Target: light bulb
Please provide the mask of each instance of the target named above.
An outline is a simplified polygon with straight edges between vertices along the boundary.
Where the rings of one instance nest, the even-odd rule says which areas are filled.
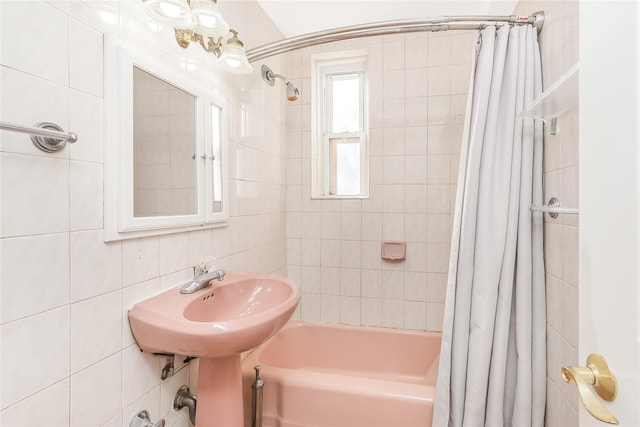
[[[217,4],[215,0],[191,0],[191,14],[195,17],[197,24],[193,31],[207,37],[221,37],[226,35],[229,31],[229,27],[220,13]]]
[[[215,27],[216,24],[218,20],[215,17],[206,15],[199,15],[198,18],[199,24],[204,27],[211,28]]]
[[[153,18],[153,20],[161,24],[169,25],[176,29],[192,29],[195,25],[195,20],[191,13],[187,0],[144,0],[144,9],[147,14]]]
[[[175,18],[181,15],[181,10],[177,5],[170,3],[166,2],[162,2],[158,5],[163,14],[170,18]]]
[[[231,58],[226,58],[225,62],[228,66],[233,68],[237,68],[241,63],[239,60]]]

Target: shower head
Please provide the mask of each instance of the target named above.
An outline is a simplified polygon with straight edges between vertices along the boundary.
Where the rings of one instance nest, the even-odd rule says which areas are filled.
[[[277,78],[281,79],[286,85],[286,93],[288,101],[293,101],[297,100],[300,93],[298,89],[285,77],[282,75],[274,73],[268,66],[262,64],[261,70],[261,74],[264,81],[271,86],[274,86],[275,80]]]
[[[298,89],[290,82],[285,83],[287,87],[286,89],[287,99],[290,101],[295,101],[297,100],[300,93]]]

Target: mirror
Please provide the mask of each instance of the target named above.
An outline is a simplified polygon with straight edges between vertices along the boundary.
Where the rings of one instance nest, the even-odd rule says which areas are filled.
[[[196,97],[165,81],[135,66],[133,70],[133,114],[134,217],[197,214],[196,159]],[[212,135],[218,142],[220,137]]]
[[[225,101],[211,92],[211,79],[179,68],[177,61],[158,60],[147,52],[124,45],[108,35],[105,39],[105,216],[105,241],[118,240],[201,229],[226,225],[229,216],[227,175],[228,113]]]

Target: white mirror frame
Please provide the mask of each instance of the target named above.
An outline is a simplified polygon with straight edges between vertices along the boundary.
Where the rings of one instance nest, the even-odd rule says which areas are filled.
[[[228,182],[228,109],[225,101],[206,90],[194,79],[189,79],[189,72],[181,71],[176,64],[174,68],[132,46],[122,44],[115,37],[105,36],[104,53],[104,137],[104,241],[112,241],[203,229],[228,225],[229,211]],[[193,95],[196,99],[196,169],[197,213],[190,215],[181,215],[134,217],[133,172],[133,70],[135,66]],[[212,182],[213,176],[213,162],[200,158],[204,155],[208,159],[212,159],[212,127],[210,110],[214,106],[221,109],[222,190],[222,212],[213,212],[212,204],[213,194]]]

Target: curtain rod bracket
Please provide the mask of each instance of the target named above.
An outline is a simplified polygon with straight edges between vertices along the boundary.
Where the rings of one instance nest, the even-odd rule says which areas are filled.
[[[545,15],[544,11],[538,11],[531,14],[534,19],[533,23],[532,24],[533,26],[537,31],[539,35],[544,25],[545,17]]]

